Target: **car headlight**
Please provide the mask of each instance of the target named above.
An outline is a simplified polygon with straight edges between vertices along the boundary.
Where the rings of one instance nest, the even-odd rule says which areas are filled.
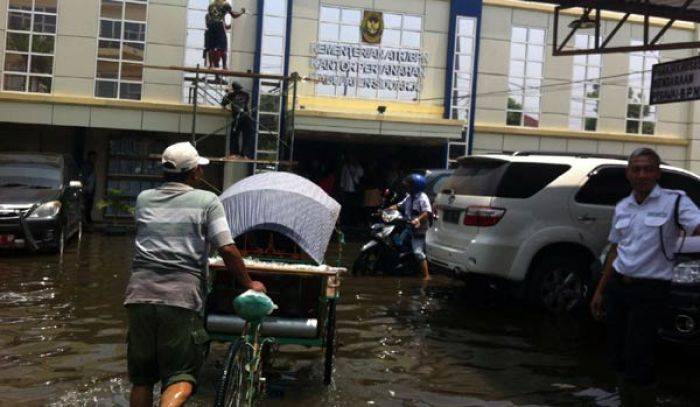
[[[39,206],[30,214],[29,218],[48,218],[56,216],[59,212],[61,208],[61,201],[51,201],[43,204]]]
[[[700,284],[700,260],[689,261],[680,263],[674,267],[673,274],[673,283],[680,284]]]

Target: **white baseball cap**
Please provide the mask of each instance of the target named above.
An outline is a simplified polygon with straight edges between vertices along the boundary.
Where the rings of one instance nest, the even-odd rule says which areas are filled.
[[[165,172],[174,173],[183,173],[193,169],[198,166],[207,165],[210,161],[206,158],[200,157],[195,147],[189,142],[181,142],[169,146],[164,151],[162,155],[162,165]]]

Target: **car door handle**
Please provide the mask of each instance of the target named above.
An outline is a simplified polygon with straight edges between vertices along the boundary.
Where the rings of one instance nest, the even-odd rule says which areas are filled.
[[[597,220],[597,218],[596,217],[592,217],[588,215],[578,216],[577,220],[583,222],[592,222]]]

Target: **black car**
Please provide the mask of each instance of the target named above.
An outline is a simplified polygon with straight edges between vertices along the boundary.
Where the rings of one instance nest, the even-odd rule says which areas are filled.
[[[82,184],[78,179],[78,174],[75,165],[69,157],[57,154],[11,153],[0,153],[0,248],[27,248],[31,250],[45,250],[62,253],[66,240],[82,233]]]

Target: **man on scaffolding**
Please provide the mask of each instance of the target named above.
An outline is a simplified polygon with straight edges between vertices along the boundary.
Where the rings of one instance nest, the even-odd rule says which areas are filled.
[[[244,91],[241,85],[236,82],[232,82],[230,88],[220,103],[223,108],[230,106],[232,116],[232,120],[230,130],[230,154],[236,156],[242,156],[250,159],[254,159],[254,133],[249,108],[250,95]]]
[[[232,6],[225,0],[214,0],[209,6],[205,19],[206,23],[204,57],[210,68],[219,68],[220,62],[223,62],[223,69],[227,69],[227,59],[226,57],[228,46],[226,31],[230,26],[225,24],[225,18],[228,13],[234,19],[239,17],[245,13],[245,8],[243,8],[237,13],[232,10]]]

